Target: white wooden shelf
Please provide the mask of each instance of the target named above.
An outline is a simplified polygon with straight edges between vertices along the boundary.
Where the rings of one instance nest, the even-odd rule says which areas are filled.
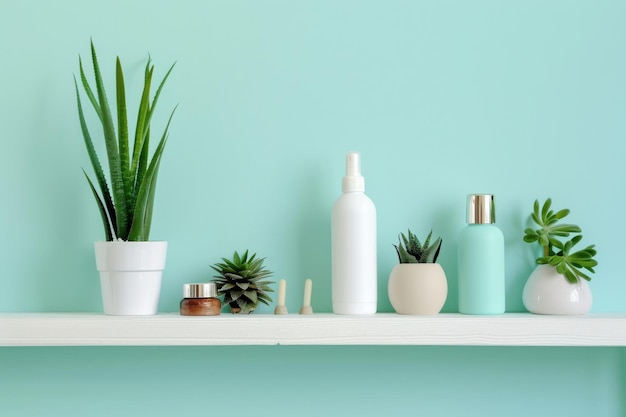
[[[274,316],[270,314],[255,314],[243,316],[227,314],[210,317],[183,317],[177,314],[161,314],[154,316],[107,316],[95,313],[2,313],[0,317],[0,346],[91,346],[250,345],[438,345],[481,346],[626,346],[626,314],[574,316],[541,316],[523,313],[511,313],[495,316],[471,316],[456,314],[442,314],[434,316],[404,316],[388,313],[365,316],[344,316],[328,314]]]

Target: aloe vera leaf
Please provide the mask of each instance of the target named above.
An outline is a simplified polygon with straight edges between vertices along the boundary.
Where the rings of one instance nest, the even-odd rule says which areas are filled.
[[[102,220],[105,232],[106,240],[111,242],[115,237],[112,233],[112,229],[110,226],[109,219],[108,219],[105,207],[92,182],[85,171],[83,170],[85,176],[96,200]]]
[[[140,155],[138,164],[135,171],[133,171],[135,176],[135,183],[133,193],[133,205],[136,200],[139,189],[144,180],[149,163],[150,132],[150,128],[148,128],[147,133],[144,138],[143,145]]]
[[[76,92],[78,110],[80,123],[83,136],[87,151],[95,173],[98,184],[100,188],[105,205],[106,212],[111,220],[111,224],[106,218],[104,222],[105,228],[111,228],[110,232],[106,234],[108,238],[109,235],[117,236],[117,226],[115,222],[116,217],[115,210],[104,172],[96,152],[85,120],[80,96],[76,79],[74,79]],[[96,198],[100,203],[100,197]]]
[[[133,169],[133,172],[136,168],[138,171],[137,177],[139,178],[145,174],[145,167],[147,167],[147,150],[149,145],[150,125],[153,113],[156,107],[157,102],[165,83],[173,69],[176,63],[173,63],[161,81],[151,102],[148,106],[146,115],[142,118],[143,126],[141,131],[137,130],[136,133],[136,144],[138,138],[142,136],[140,157],[138,167]],[[145,80],[151,84],[154,66],[150,67],[150,61],[149,59],[145,72]],[[150,88],[149,88],[143,92],[146,92],[149,96]],[[140,122],[138,118],[138,130]],[[150,98],[147,95],[146,98]],[[139,183],[142,181],[136,181]]]
[[[120,156],[118,150],[117,139],[110,109],[97,59],[95,48],[92,41],[91,46],[92,60],[98,96],[98,100],[102,111],[102,124],[109,164],[112,193],[116,211],[116,218],[118,237],[126,241],[129,229],[124,186],[123,177],[121,170]]]
[[[150,231],[155,191],[156,187],[158,172],[162,155],[167,138],[170,124],[173,116],[176,109],[174,109],[171,114],[160,141],[155,151],[149,166],[146,172],[146,175],[140,186],[137,196],[137,201],[135,206],[133,222],[129,235],[129,240],[148,240]]]
[[[100,120],[102,121],[102,115],[99,103],[98,102],[94,95],[90,85],[85,75],[82,63],[82,60],[79,56],[79,64],[81,80],[84,89],[90,101]]]
[[[149,97],[154,66],[150,67],[150,61],[147,62],[144,80],[144,86],[140,102],[137,118],[134,142],[132,162],[131,165],[131,170],[136,179],[140,156],[144,148],[144,141],[147,133],[145,130],[149,124],[146,124],[146,119],[149,111],[150,103]],[[140,186],[136,180],[135,187]]]
[[[154,110],[156,107],[157,102],[165,83],[173,69],[176,63],[174,62],[169,69],[163,78],[156,91],[152,101],[149,108],[148,116],[146,120],[146,126],[149,126],[151,121]]]
[[[127,216],[132,219],[132,210],[134,206],[132,203],[132,198],[134,183],[134,179],[129,168],[129,151],[128,128],[127,112],[125,88],[124,75],[119,56],[116,60],[116,85],[118,140],[118,144],[120,159],[120,164],[123,177],[125,199],[127,202]]]
[[[154,198],[158,169],[160,162],[162,149],[157,148],[154,155],[145,177],[140,186],[137,197],[133,219],[133,223],[129,235],[129,240],[133,240],[144,241],[149,240],[150,222],[152,215],[152,209]]]
[[[176,110],[176,106],[171,113],[161,139],[155,152],[158,152],[159,157],[154,166],[154,172],[150,181],[149,196],[144,218],[144,226],[145,240],[148,240],[151,228],[153,211],[154,199],[156,191],[157,178],[163,151],[169,134],[169,127],[174,114]],[[152,168],[148,167],[147,173],[149,173]]]

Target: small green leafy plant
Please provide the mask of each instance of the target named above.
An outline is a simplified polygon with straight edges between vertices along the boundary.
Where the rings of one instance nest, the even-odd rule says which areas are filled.
[[[266,293],[274,291],[268,286],[274,282],[264,280],[272,275],[272,272],[264,268],[264,262],[265,258],[256,258],[256,254],[248,256],[248,249],[241,256],[235,250],[232,259],[222,258],[222,261],[210,266],[219,274],[214,276],[219,295],[224,297],[224,303],[229,305],[233,313],[249,314],[257,308],[259,302],[269,305],[272,301],[271,297]]]
[[[582,240],[581,229],[576,225],[558,223],[570,213],[570,209],[564,209],[554,212],[551,208],[552,201],[549,197],[542,206],[535,200],[531,218],[540,227],[537,229],[525,228],[524,241],[530,243],[538,242],[543,248],[543,256],[537,258],[536,263],[541,265],[546,264],[554,266],[559,274],[563,274],[570,283],[577,283],[580,278],[590,281],[590,277],[584,273],[583,269],[593,273],[597,262],[594,258],[596,254],[595,245],[591,245],[577,251],[573,250],[574,246]],[[578,233],[571,238],[564,240],[574,233]]]
[[[154,68],[149,58],[145,68],[144,83],[137,116],[133,147],[129,148],[129,136],[124,77],[119,56],[116,61],[116,104],[117,133],[98,63],[95,47],[91,42],[91,57],[95,81],[95,93],[88,81],[84,71],[82,61],[79,56],[80,77],[83,88],[99,119],[106,149],[111,190],[97,154],[85,119],[77,81],[74,79],[81,130],[87,150],[95,175],[98,189],[84,170],[85,175],[98,205],[106,235],[106,240],[143,241],[149,240],[157,176],[174,109],[171,114],[151,159],[149,155],[151,121],[158,99],[165,82],[174,66],[170,67],[157,89],[154,97],[150,101],[150,93]]]
[[[400,263],[435,263],[439,255],[442,242],[441,237],[437,237],[431,245],[432,229],[422,245],[416,235],[412,233],[409,228],[408,233],[408,238],[402,233],[398,236],[399,244],[397,245],[392,245],[395,247],[398,257]]]

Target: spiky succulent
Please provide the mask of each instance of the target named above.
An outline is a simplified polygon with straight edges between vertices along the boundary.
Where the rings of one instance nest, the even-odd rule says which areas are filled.
[[[236,250],[234,253],[232,259],[222,258],[222,262],[218,262],[210,267],[220,275],[214,276],[219,295],[224,297],[223,302],[229,305],[233,313],[247,314],[253,312],[257,307],[259,302],[269,305],[272,300],[267,293],[274,291],[268,286],[274,282],[264,280],[272,275],[272,272],[264,268],[263,262],[266,258],[256,258],[256,253],[248,257],[248,249],[240,256]]]
[[[400,263],[435,263],[439,254],[442,242],[441,237],[438,237],[431,245],[432,229],[422,245],[416,235],[412,233],[409,228],[408,233],[408,239],[402,232],[399,236],[399,245],[392,245],[395,247]]]
[[[585,269],[593,273],[597,262],[594,258],[596,254],[595,245],[591,245],[577,251],[572,251],[573,247],[582,240],[583,235],[579,234],[564,242],[558,238],[568,238],[571,233],[581,233],[580,227],[572,224],[560,224],[558,223],[570,213],[570,209],[564,209],[554,212],[551,208],[552,201],[549,197],[540,207],[539,200],[535,200],[531,218],[540,227],[536,230],[529,228],[525,229],[524,241],[530,243],[538,242],[543,248],[543,256],[536,258],[536,264],[548,264],[554,266],[559,274],[563,274],[570,283],[577,283],[580,278],[590,281],[590,277],[581,270]]]
[[[154,68],[150,60],[146,63],[143,88],[139,105],[134,140],[130,140],[126,102],[126,93],[123,73],[120,59],[116,59],[116,105],[112,110],[109,104],[98,62],[95,47],[91,42],[91,53],[95,82],[95,90],[88,81],[80,57],[79,60],[80,78],[84,90],[99,120],[96,124],[102,131],[101,136],[106,146],[106,154],[109,170],[109,182],[107,179],[94,145],[85,117],[77,80],[75,86],[79,119],[84,140],[95,175],[96,183],[84,172],[99,209],[107,241],[117,240],[140,241],[149,241],[155,192],[158,172],[171,121],[174,111],[172,111],[159,141],[151,157],[149,157],[150,136],[152,116],[162,89],[174,65],[167,72],[158,87],[151,101],[150,93]]]

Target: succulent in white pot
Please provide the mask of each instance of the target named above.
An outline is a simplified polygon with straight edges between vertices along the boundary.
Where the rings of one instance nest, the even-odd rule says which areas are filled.
[[[552,200],[548,198],[542,205],[536,199],[531,217],[538,228],[526,228],[523,240],[528,243],[538,243],[542,250],[541,255],[536,258],[536,266],[525,284],[522,297],[524,305],[528,311],[537,314],[572,315],[583,315],[591,310],[593,298],[588,282],[592,279],[587,273],[594,273],[598,263],[594,258],[597,252],[594,245],[589,245],[583,249],[575,250],[574,248],[583,238],[580,227],[576,225],[559,223],[571,212],[568,208],[556,211],[551,209]]]
[[[96,264],[99,271],[105,315],[143,315],[156,314],[167,247],[167,241],[149,241],[158,173],[174,109],[171,113],[151,155],[150,151],[152,118],[162,89],[174,66],[170,67],[157,88],[154,96],[150,98],[154,67],[149,58],[146,65],[132,143],[129,137],[129,132],[124,75],[119,57],[116,61],[115,112],[111,111],[93,41],[91,47],[91,61],[95,84],[93,88],[88,80],[83,67],[82,59],[79,58],[80,79],[84,92],[98,119],[97,126],[91,131],[87,125],[78,83],[75,78],[75,86],[79,119],[83,138],[94,173],[95,181],[83,170],[98,207],[105,233],[105,241],[95,241]],[[102,139],[106,152],[106,159],[109,176],[106,176],[92,138]]]
[[[422,244],[415,234],[408,230],[407,236],[401,233],[399,237],[399,244],[394,246],[397,253],[399,262],[391,271],[388,283],[388,293],[390,302],[397,313],[409,315],[426,315],[439,314],[446,300],[448,289],[446,275],[441,265],[436,262],[439,255],[442,243],[442,239],[438,236],[431,244],[432,230]]]

